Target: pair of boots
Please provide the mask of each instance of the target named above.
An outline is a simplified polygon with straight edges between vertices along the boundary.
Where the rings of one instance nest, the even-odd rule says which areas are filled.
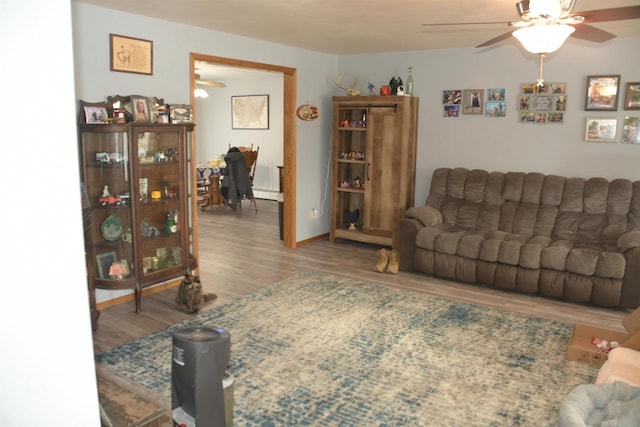
[[[399,267],[399,254],[397,250],[389,250],[382,248],[377,251],[378,258],[378,262],[375,266],[375,272],[385,272],[394,274],[398,273]]]

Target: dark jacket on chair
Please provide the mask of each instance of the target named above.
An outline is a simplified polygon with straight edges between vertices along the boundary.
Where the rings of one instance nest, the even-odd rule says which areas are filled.
[[[253,195],[249,178],[249,172],[246,165],[243,153],[234,147],[229,150],[224,159],[229,172],[223,178],[221,183],[223,194],[229,204],[236,205],[244,197],[252,199]],[[224,193],[227,193],[226,197]]]

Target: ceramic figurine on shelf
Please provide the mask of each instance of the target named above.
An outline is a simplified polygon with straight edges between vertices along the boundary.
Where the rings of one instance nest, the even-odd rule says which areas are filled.
[[[344,225],[348,230],[353,231],[357,229],[357,224],[359,220],[359,216],[360,212],[358,208],[353,211],[349,211],[348,209],[345,209],[343,217]]]
[[[395,76],[390,80],[389,85],[391,89],[391,95],[397,95],[398,86],[399,87],[403,85],[403,83],[402,79],[398,76]]]
[[[376,95],[376,89],[375,85],[371,82],[368,82],[368,87],[369,95],[372,96]]]

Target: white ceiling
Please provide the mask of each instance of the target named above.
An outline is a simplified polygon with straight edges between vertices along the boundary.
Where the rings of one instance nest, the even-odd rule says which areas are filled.
[[[422,23],[513,21],[519,19],[514,0],[466,0],[462,1],[440,0],[217,0],[72,0],[98,6],[209,29],[335,55],[365,54],[436,49],[471,48],[510,30],[506,24],[424,27]],[[640,20],[631,20],[593,24],[598,28],[622,37],[640,37]],[[637,5],[639,0],[577,0],[574,12]],[[511,42],[506,40],[497,45]]]

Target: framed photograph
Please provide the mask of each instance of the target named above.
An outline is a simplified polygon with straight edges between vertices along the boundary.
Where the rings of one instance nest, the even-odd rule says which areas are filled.
[[[626,84],[626,91],[624,109],[627,110],[640,110],[640,82],[630,82]]]
[[[461,103],[462,94],[462,90],[444,90],[442,93],[442,103],[446,105],[452,104],[456,104],[456,105]]]
[[[112,264],[117,261],[116,254],[113,250],[112,252],[101,253],[96,255],[96,260],[98,268],[99,277],[103,279],[108,279],[110,270]]]
[[[192,106],[185,104],[176,104],[169,106],[170,118],[170,122],[175,124],[182,123],[190,123],[193,121]]]
[[[632,144],[640,144],[640,116],[626,116],[624,119],[624,124],[623,128],[622,141],[623,143]]]
[[[114,34],[110,34],[110,70],[113,71],[153,75],[153,41]]]
[[[566,83],[549,83],[539,86],[535,83],[525,83],[521,85],[521,92],[518,96],[518,100],[520,113],[520,122],[534,124],[544,124],[549,123],[560,124],[564,123],[564,114],[566,110],[567,101],[566,88]]]
[[[484,99],[483,98],[483,89],[464,89],[462,96],[462,103],[463,107],[462,110],[463,114],[477,115],[481,115],[483,112]]]
[[[444,105],[443,116],[446,117],[459,117],[459,113],[460,107],[459,105]]]
[[[506,102],[502,101],[487,101],[485,108],[485,117],[506,117]]]
[[[265,130],[269,129],[269,95],[251,95],[247,96],[231,96],[232,124],[232,129],[250,129]]]
[[[505,101],[505,92],[506,94],[505,88],[489,88],[487,91],[487,100],[492,101]]]
[[[108,123],[108,115],[106,107],[86,106],[83,107],[85,116],[85,123],[92,124],[104,124]]]
[[[586,111],[617,111],[618,89],[620,82],[621,75],[600,75],[598,76],[587,76],[587,82],[585,108]]]
[[[608,142],[615,142],[616,138],[617,124],[617,118],[606,118],[588,117],[586,121],[585,141]]]
[[[133,122],[150,122],[151,120],[150,110],[148,98],[142,97],[131,97],[131,106],[133,118]]]

